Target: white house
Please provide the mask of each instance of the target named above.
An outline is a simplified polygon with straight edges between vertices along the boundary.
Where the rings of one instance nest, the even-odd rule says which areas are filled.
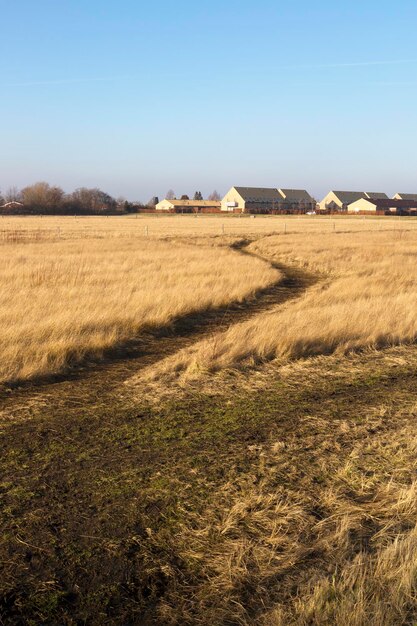
[[[155,209],[158,211],[174,212],[178,213],[185,212],[183,213],[211,212],[209,211],[216,212],[220,210],[220,201],[205,200],[165,199],[156,204]]]

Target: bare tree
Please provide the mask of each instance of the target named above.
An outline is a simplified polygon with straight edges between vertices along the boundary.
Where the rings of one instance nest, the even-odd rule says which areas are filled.
[[[166,199],[170,200],[175,199],[175,194],[173,189],[169,189],[166,194]]]
[[[194,198],[192,199],[199,201],[203,200],[203,197],[201,191],[196,191],[194,195]]]
[[[45,182],[39,182],[23,189],[21,193],[23,204],[30,209],[37,212],[52,213],[60,212],[63,203],[64,193],[62,189],[55,186],[51,186]]]
[[[14,186],[9,188],[6,192],[5,197],[5,202],[17,202],[21,201],[21,194],[17,187]]]
[[[101,213],[115,210],[117,205],[115,200],[108,194],[97,188],[79,188],[74,191],[69,198],[69,201],[77,212],[90,213]]]
[[[208,199],[212,201],[220,201],[221,199],[221,197],[217,191],[218,190],[214,190],[209,196]]]

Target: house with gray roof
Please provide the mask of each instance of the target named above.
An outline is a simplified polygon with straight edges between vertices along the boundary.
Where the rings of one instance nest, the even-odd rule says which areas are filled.
[[[283,189],[281,188],[277,190],[282,196],[285,202],[288,206],[288,208],[299,209],[304,209],[308,211],[311,211],[315,209],[316,203],[315,199],[305,190],[293,189]]]
[[[283,198],[276,188],[243,187],[239,186],[234,186],[225,195],[221,202],[221,207],[222,211],[252,213],[266,213],[278,208],[279,204],[283,201]]]
[[[365,214],[390,215],[390,214],[407,215],[415,215],[417,212],[417,197],[415,200],[409,199],[376,198],[375,198],[362,198],[355,201],[348,206],[348,213]]]
[[[404,200],[417,201],[417,192],[416,194],[410,193],[397,193],[392,197],[395,199]]]
[[[348,206],[352,203],[361,198],[367,198],[366,193],[362,191],[330,191],[319,203],[319,208],[321,211],[332,210],[339,210],[346,211]]]
[[[233,186],[225,195],[221,202],[221,207],[222,211],[252,213],[282,213],[300,210],[305,212],[314,209],[315,205],[315,201],[305,190],[266,188]]]

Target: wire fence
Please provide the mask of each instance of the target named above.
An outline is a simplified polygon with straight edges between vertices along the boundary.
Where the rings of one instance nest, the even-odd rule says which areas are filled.
[[[260,235],[283,234],[306,235],[310,233],[315,234],[382,231],[406,232],[417,231],[417,219],[410,217],[349,217],[321,216],[315,217],[293,216],[270,216],[266,217],[254,216],[235,217],[201,216],[179,216],[151,217],[147,216],[114,218],[43,218],[46,228],[39,228],[40,218],[27,218],[26,227],[15,228],[20,218],[8,218],[0,232],[0,244],[16,244],[50,242],[72,239],[141,238],[155,238],[160,239],[177,237],[228,236],[248,237]]]

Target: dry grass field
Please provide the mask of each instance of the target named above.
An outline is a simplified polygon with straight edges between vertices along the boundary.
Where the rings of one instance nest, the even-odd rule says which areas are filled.
[[[417,298],[417,274],[415,268],[417,253],[417,231],[413,229],[382,231],[376,229],[362,232],[319,233],[309,232],[262,237],[247,247],[248,251],[274,262],[295,265],[321,275],[318,283],[295,302],[290,302],[285,306],[279,306],[240,324],[235,325],[221,334],[213,336],[172,357],[147,374],[152,378],[159,377],[165,382],[164,371],[167,370],[169,379],[179,375],[185,382],[226,367],[240,367],[273,359],[291,360],[323,354],[342,353],[365,348],[381,348],[415,341],[417,334],[417,317],[415,313]]]
[[[417,444],[415,435],[416,399],[410,389],[410,375],[416,364],[415,351],[398,349],[377,357],[370,354],[348,360],[331,358],[288,368],[284,375],[276,366],[268,371],[268,380],[261,393],[253,387],[251,399],[234,406],[244,417],[247,430],[253,432],[268,425],[270,434],[247,446],[240,461],[246,471],[232,470],[220,489],[197,514],[184,519],[176,536],[176,555],[199,573],[191,595],[181,583],[162,603],[161,614],[168,623],[224,623],[268,625],[385,626],[414,624],[417,612],[416,532],[416,494]]]
[[[94,217],[36,216],[30,217],[0,216],[0,241],[17,241],[23,239],[65,239],[74,238],[78,239],[139,238],[143,237],[156,239],[178,237],[190,238],[228,236],[256,237],[273,234],[319,233],[368,232],[388,232],[417,230],[417,218],[382,217],[310,216],[269,216],[191,215],[155,215],[149,216],[140,214],[120,217]]]
[[[2,381],[32,377],[32,384],[0,389],[0,529],[0,624],[89,625],[378,626],[411,626],[417,622],[417,440],[415,434],[417,407],[416,295],[417,221],[411,219],[154,217],[124,218],[4,218],[0,224],[1,284]],[[138,352],[123,354],[124,344],[150,335]],[[37,375],[65,371],[58,380],[37,380]],[[84,363],[86,358],[108,356],[100,365]],[[64,370],[76,361],[84,362],[83,369]],[[171,324],[170,336],[156,331]],[[118,345],[117,359],[106,351]]]
[[[278,280],[280,274],[263,261],[235,254],[226,248],[200,247],[141,237],[94,236],[94,230],[87,239],[83,230],[64,232],[58,239],[55,229],[39,231],[34,229],[27,232],[11,231],[0,240],[0,286],[2,297],[0,308],[0,382],[7,382],[60,372],[88,357],[100,357],[109,349],[128,341],[144,331],[169,325],[172,320],[190,313],[224,305],[232,300],[240,301],[258,289]],[[246,281],[240,280],[243,272]]]

